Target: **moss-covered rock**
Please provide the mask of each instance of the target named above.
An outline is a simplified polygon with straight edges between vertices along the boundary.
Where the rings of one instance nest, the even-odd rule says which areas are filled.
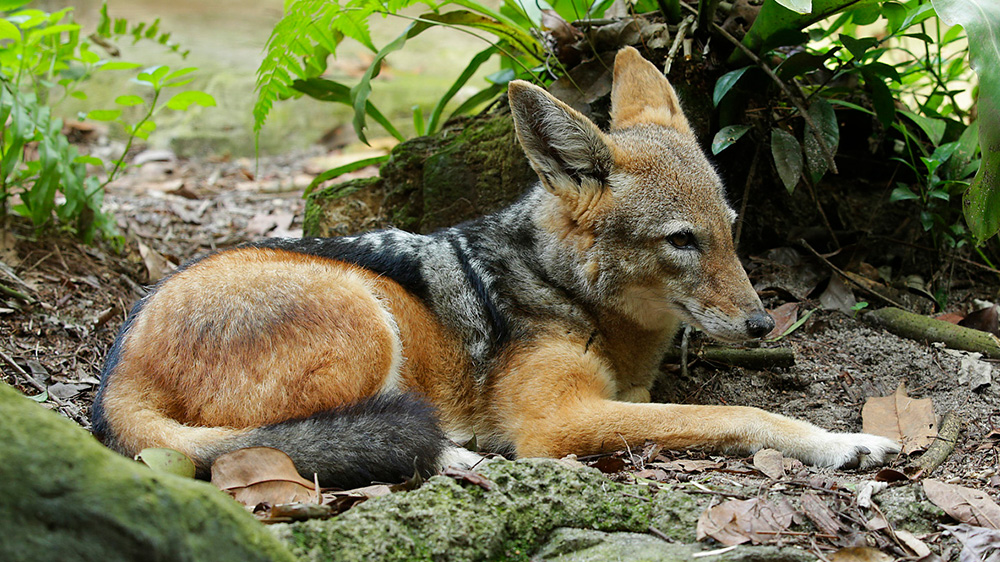
[[[0,517],[5,530],[0,536],[0,561],[26,561],[65,560],[110,562],[116,560],[265,561],[293,559],[284,547],[265,531],[241,506],[207,483],[156,473],[103,447],[82,428],[28,400],[5,384],[0,384],[0,505]]]
[[[912,483],[902,486],[888,488],[879,493],[875,499],[888,521],[896,528],[905,530],[915,534],[924,534],[937,530],[937,524],[948,519],[944,511],[932,503],[926,496],[920,483]]]
[[[419,490],[371,500],[334,519],[275,526],[275,530],[297,555],[310,560],[368,561],[373,560],[446,560],[455,562],[481,560],[527,560],[532,553],[542,547],[556,528],[569,527],[611,532],[646,532],[654,523],[666,535],[679,540],[690,540],[700,509],[697,499],[680,495],[672,501],[663,501],[644,490],[611,482],[595,469],[569,467],[558,460],[526,459],[513,462],[492,461],[479,470],[492,484],[491,490],[443,477],[433,477]],[[676,523],[665,527],[659,525],[667,520]],[[670,493],[662,490],[656,496]]]
[[[380,178],[345,182],[314,192],[307,201],[304,231],[307,236],[327,236],[347,234],[382,226],[392,225],[409,231],[425,233],[468,220],[499,209],[514,200],[537,179],[517,141],[509,111],[499,111],[454,121],[438,134],[428,137],[418,137],[397,145],[380,171]]]
[[[650,562],[686,562],[692,560],[695,554],[703,550],[699,545],[666,542],[650,535],[624,532],[612,533],[584,529],[560,528],[555,531],[548,542],[532,556],[532,560],[559,562],[605,562],[609,560],[624,560]],[[815,557],[803,551],[790,548],[740,546],[726,552],[714,555],[711,559],[716,562],[801,562],[814,561]]]

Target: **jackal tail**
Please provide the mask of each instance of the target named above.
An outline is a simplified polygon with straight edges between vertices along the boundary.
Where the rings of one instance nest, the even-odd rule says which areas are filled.
[[[304,418],[289,420],[260,428],[240,429],[184,425],[154,410],[145,410],[132,428],[138,434],[167,436],[159,440],[166,446],[183,452],[195,462],[200,477],[208,477],[213,462],[221,455],[242,448],[264,446],[281,450],[290,456],[299,472],[310,480],[314,473],[322,485],[349,488],[367,485],[373,482],[400,482],[417,472],[426,477],[449,464],[468,464],[479,458],[475,454],[455,447],[440,428],[434,409],[416,394],[382,394]],[[99,435],[109,446],[126,454],[138,453],[128,442],[127,435],[116,432],[109,435]]]

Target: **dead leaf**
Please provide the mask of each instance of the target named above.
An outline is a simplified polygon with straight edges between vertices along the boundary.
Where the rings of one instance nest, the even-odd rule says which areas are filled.
[[[890,396],[869,398],[864,405],[862,413],[863,425],[863,432],[883,436],[902,443],[902,454],[907,455],[924,449],[932,443],[937,435],[937,418],[933,410],[933,405],[931,399],[914,399],[907,396],[905,382],[901,382],[895,393]]]
[[[148,276],[148,282],[151,284],[156,282],[175,270],[177,265],[166,259],[162,254],[140,242],[138,244],[140,254],[146,267]]]
[[[211,482],[219,488],[230,493],[236,500],[245,505],[252,506],[262,503],[268,503],[272,505],[287,503],[307,502],[313,499],[316,492],[314,483],[303,478],[295,468],[294,463],[288,455],[277,449],[266,447],[252,447],[231,452],[218,457],[212,465],[211,474]]]
[[[901,529],[895,529],[893,532],[896,538],[912,551],[917,558],[922,558],[931,554],[930,548],[922,541],[908,531]]]
[[[865,547],[849,547],[843,548],[833,553],[830,557],[831,562],[891,562],[893,557],[874,548],[863,546]]]
[[[696,473],[703,472],[707,470],[716,470],[724,467],[726,463],[707,460],[687,459],[683,459],[662,463],[650,463],[651,466],[675,471],[679,471],[687,473]]]
[[[1000,562],[1000,531],[969,525],[964,523],[956,526],[945,526],[943,527],[962,543],[963,547],[960,556],[960,561]]]
[[[489,480],[480,474],[471,470],[462,469],[457,467],[449,466],[440,471],[442,475],[450,477],[461,482],[465,482],[476,485],[486,491],[490,491],[493,486]]]
[[[571,25],[554,10],[550,9],[542,9],[540,19],[542,28],[548,32],[552,40],[552,50],[556,55],[557,59],[565,66],[570,68],[576,66],[581,61],[582,53],[573,46],[584,37],[582,32]]]
[[[282,504],[273,506],[266,522],[274,522],[301,521],[311,519],[325,519],[331,517],[334,513],[333,507],[328,505],[320,505],[312,503],[294,503],[290,504]]]
[[[775,327],[764,339],[768,339],[776,337],[785,333],[798,319],[798,311],[800,304],[795,302],[789,302],[778,307],[767,312],[773,317],[775,323]]]
[[[963,385],[968,384],[970,389],[974,391],[984,386],[989,386],[992,382],[992,368],[991,364],[981,360],[981,353],[976,353],[962,352],[958,377],[958,382]]]
[[[823,310],[836,310],[848,315],[852,315],[857,301],[852,291],[839,274],[832,274],[827,287],[819,297],[819,301]]]
[[[192,460],[184,454],[176,450],[165,448],[147,448],[140,451],[133,459],[144,464],[156,471],[160,472],[164,472],[187,478],[195,478],[196,468]]]
[[[753,466],[771,479],[778,480],[785,476],[785,472],[783,462],[783,455],[778,451],[774,449],[761,449],[761,450],[754,454],[753,459]]]
[[[953,324],[959,324],[963,319],[963,317],[957,314],[953,313],[944,313],[933,317],[938,320],[939,320]]]
[[[909,478],[905,473],[895,469],[889,468],[883,468],[877,472],[874,478],[877,482],[891,483],[895,482],[908,480]]]
[[[838,522],[836,513],[821,499],[816,494],[810,493],[804,493],[800,500],[801,509],[809,520],[813,522],[823,533],[831,535],[836,535],[841,528]]]
[[[1000,530],[1000,508],[985,492],[943,482],[933,479],[925,479],[923,483],[923,488],[929,500],[959,522],[981,527]]]
[[[969,328],[994,334],[1000,336],[1000,329],[998,329],[998,307],[994,305],[969,313],[962,321],[958,322],[958,325]]]
[[[781,531],[788,529],[794,519],[794,512],[787,503],[781,505],[759,498],[747,500],[731,500],[705,510],[700,517],[695,531],[698,541],[710,536],[724,545],[730,546],[751,541],[756,544],[776,539]]]
[[[606,474],[613,474],[625,470],[626,466],[625,460],[621,457],[609,455],[600,458],[589,465],[595,468]]]

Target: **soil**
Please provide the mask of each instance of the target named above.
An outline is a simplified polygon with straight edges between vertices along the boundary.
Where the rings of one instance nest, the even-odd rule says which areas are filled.
[[[0,257],[10,270],[0,270],[0,283],[25,294],[29,301],[8,296],[0,301],[0,364],[3,380],[86,427],[103,359],[132,303],[146,293],[144,288],[182,261],[199,254],[269,235],[299,236],[304,205],[302,190],[316,172],[310,162],[320,154],[319,150],[259,161],[177,161],[169,153],[127,173],[110,187],[105,202],[116,216],[127,243],[121,252],[102,242],[90,248],[65,235],[37,238],[25,225],[15,222],[0,238]],[[965,426],[953,452],[933,476],[946,481],[986,491],[994,500],[998,500],[1000,453],[1000,378],[976,390],[958,382],[960,358],[935,346],[896,337],[843,312],[819,310],[817,300],[803,299],[802,309],[818,308],[802,327],[772,346],[791,346],[797,359],[791,368],[758,371],[695,360],[685,374],[668,364],[653,394],[655,400],[687,403],[749,405],[803,419],[836,431],[861,431],[861,411],[867,397],[891,395],[903,382],[910,397],[930,399],[938,416],[954,411]],[[762,486],[766,477],[748,473],[711,476],[710,480],[724,486]],[[846,482],[872,478],[873,473],[843,472],[836,476]],[[985,283],[969,292],[987,296],[995,289]],[[806,292],[786,279],[786,295]],[[816,283],[806,271],[797,280],[807,285]],[[769,282],[759,270],[754,279],[760,285]],[[696,453],[684,453],[685,458],[706,458]]]

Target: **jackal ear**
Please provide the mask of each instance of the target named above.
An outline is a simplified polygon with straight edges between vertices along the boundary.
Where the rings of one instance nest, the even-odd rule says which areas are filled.
[[[585,190],[600,190],[605,186],[613,164],[613,157],[606,137],[590,120],[572,108],[556,99],[543,89],[524,81],[516,80],[509,84],[508,94],[517,136],[532,166],[547,189],[557,194],[566,190],[577,192]]]
[[[631,47],[624,47],[616,55],[612,88],[611,129],[622,129],[639,124],[656,124],[672,128],[686,134],[691,134],[691,129],[682,111],[676,93],[666,78],[658,68],[640,55],[638,51]]]

